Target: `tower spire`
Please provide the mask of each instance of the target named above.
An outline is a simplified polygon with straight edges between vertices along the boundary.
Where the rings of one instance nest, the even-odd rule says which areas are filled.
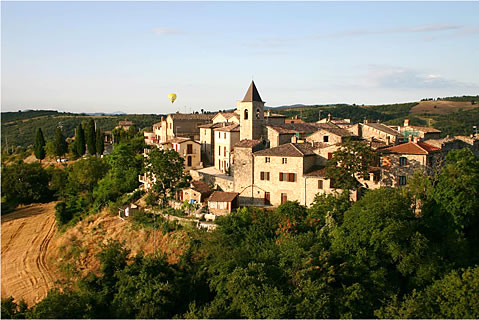
[[[242,101],[243,102],[252,102],[254,101],[259,102],[263,102],[261,98],[253,80],[252,80],[248,90]]]

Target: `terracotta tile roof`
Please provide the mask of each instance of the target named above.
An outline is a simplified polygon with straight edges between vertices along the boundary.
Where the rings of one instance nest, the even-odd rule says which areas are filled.
[[[208,113],[202,114],[191,114],[177,113],[173,113],[168,115],[169,116],[173,119],[176,120],[210,120],[216,115],[214,114],[206,114]]]
[[[407,154],[428,154],[432,152],[436,152],[441,150],[441,149],[428,144],[423,142],[409,142],[407,143],[401,144],[390,147],[385,148],[378,150],[381,153],[386,153]]]
[[[122,126],[129,126],[133,124],[133,122],[131,121],[119,121],[119,125]]]
[[[313,123],[284,123],[286,124],[276,125],[270,125],[266,127],[268,127],[275,131],[279,133],[287,134],[304,133],[312,133],[317,131],[321,129],[320,128],[317,124]]]
[[[189,141],[196,143],[199,143],[195,141],[190,138],[176,137],[172,139],[171,139],[165,142],[168,143],[183,143]]]
[[[252,81],[249,88],[242,101],[243,102],[251,102],[255,101],[259,102],[263,102],[255,85],[254,81]]]
[[[214,131],[234,132],[239,132],[240,130],[240,125],[238,124],[232,124],[232,125],[217,127],[219,128],[214,129]]]
[[[233,146],[236,148],[252,148],[261,143],[263,142],[260,140],[256,140],[244,139],[238,142]]]
[[[223,126],[223,123],[219,122],[220,123],[210,123],[197,126],[200,128],[209,128],[213,129],[218,128]]]
[[[274,156],[295,157],[302,157],[316,154],[313,151],[313,147],[308,143],[287,143],[289,144],[284,144],[277,147],[267,149],[258,151],[253,154],[256,156]]]
[[[399,132],[387,126],[380,123],[369,123],[365,124],[362,124],[362,125],[371,127],[391,135],[399,136],[400,134]]]
[[[407,128],[412,128],[412,129],[426,133],[439,133],[443,132],[439,130],[431,127],[417,126],[407,126],[400,128],[404,131],[406,131],[409,129]]]
[[[234,112],[220,112],[216,114],[215,117],[221,115],[226,119],[228,120],[232,118],[233,117],[238,117],[238,114]]]
[[[331,133],[338,136],[343,137],[347,137],[354,136],[354,134],[349,131],[338,126],[334,125],[336,127],[328,126],[322,126],[325,124],[319,124],[321,128],[322,129]]]
[[[313,166],[306,174],[305,172],[305,176],[314,177],[326,177],[325,168],[323,167],[317,166]]]
[[[210,202],[232,202],[238,195],[238,193],[234,192],[228,192],[218,191],[214,191],[213,193],[208,200]]]
[[[205,194],[211,192],[211,190],[210,188],[204,181],[200,180],[193,180],[195,181],[191,181],[191,188],[201,193],[201,194]]]

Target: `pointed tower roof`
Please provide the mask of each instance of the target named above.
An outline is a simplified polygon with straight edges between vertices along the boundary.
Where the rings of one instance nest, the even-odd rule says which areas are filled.
[[[259,102],[263,102],[255,85],[254,81],[252,81],[248,90],[242,101],[243,102],[251,102],[255,101]]]

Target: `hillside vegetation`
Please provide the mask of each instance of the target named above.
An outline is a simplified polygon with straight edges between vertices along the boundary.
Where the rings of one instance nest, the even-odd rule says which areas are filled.
[[[470,135],[473,131],[472,126],[476,125],[479,126],[479,96],[465,96],[461,97],[451,97],[439,98],[436,100],[428,99],[418,102],[414,102],[395,104],[359,106],[359,105],[338,104],[332,105],[319,105],[287,108],[283,107],[274,110],[274,112],[291,117],[299,116],[306,122],[317,122],[321,113],[321,118],[327,118],[329,113],[333,118],[341,118],[350,119],[354,122],[360,122],[366,119],[376,121],[378,120],[390,125],[402,125],[405,119],[409,119],[411,125],[419,125],[423,126],[430,125],[442,131],[442,136],[451,135]],[[454,117],[450,116],[454,113]]]
[[[139,115],[96,116],[68,113],[60,113],[56,111],[40,111],[12,112],[2,113],[1,132],[2,133],[1,142],[3,147],[7,141],[9,145],[20,146],[26,147],[34,143],[36,129],[41,127],[47,141],[53,139],[57,126],[61,126],[66,137],[73,137],[75,128],[81,123],[90,119],[94,119],[98,127],[105,131],[110,131],[121,121],[127,120],[131,121],[140,129],[151,126],[160,120],[162,115],[153,114]]]

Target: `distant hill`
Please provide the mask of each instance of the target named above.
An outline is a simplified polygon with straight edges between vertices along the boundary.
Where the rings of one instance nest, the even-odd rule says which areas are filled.
[[[130,120],[140,129],[151,126],[160,120],[162,115],[152,114],[133,114],[111,115],[92,115],[72,113],[67,113],[49,110],[29,110],[31,111],[7,112],[2,112],[1,127],[1,142],[3,146],[8,141],[8,145],[28,146],[34,143],[36,128],[42,128],[46,140],[52,140],[57,126],[61,126],[66,137],[73,137],[75,129],[80,122],[87,121],[92,118],[96,121],[98,127],[105,131],[111,130],[118,125],[118,122],[124,120]]]

